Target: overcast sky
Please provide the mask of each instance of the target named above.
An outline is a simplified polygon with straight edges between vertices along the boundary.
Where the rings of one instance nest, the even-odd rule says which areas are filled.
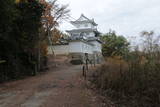
[[[115,30],[118,34],[123,35],[127,37],[136,36],[138,36],[140,31],[147,30],[154,30],[159,33],[160,29],[160,0],[59,0],[59,3],[64,4],[69,4],[69,8],[71,11],[71,16],[76,19],[82,14],[80,13],[82,13],[89,18],[94,18],[97,24],[98,24],[98,28],[100,32],[105,33],[109,31],[109,29]],[[59,27],[63,30],[71,29],[72,27],[73,26],[66,22],[63,22]]]

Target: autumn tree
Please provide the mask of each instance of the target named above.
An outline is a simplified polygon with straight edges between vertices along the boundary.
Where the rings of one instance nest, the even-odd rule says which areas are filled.
[[[52,35],[54,35],[52,39],[53,40],[53,44],[60,43],[60,39],[63,37],[63,33],[59,30],[56,28],[55,27],[52,31]]]
[[[49,44],[50,45],[54,44],[52,43],[55,39],[57,37],[58,40],[60,37],[61,36],[53,35],[57,33],[57,30],[55,30],[56,28],[62,20],[68,18],[69,16],[70,9],[69,11],[68,6],[69,5],[59,5],[57,2],[57,0],[46,2],[45,0],[41,0],[41,3],[45,5],[46,9],[45,7],[45,12],[43,14],[42,19],[42,23],[44,28],[46,32],[46,37],[48,38]],[[54,37],[54,40],[53,39]]]
[[[57,2],[57,0],[46,2],[45,0],[41,0],[41,3],[45,5],[46,9],[45,7],[45,12],[43,14],[42,19],[42,23],[44,27],[46,30],[47,31],[51,31],[56,27],[57,27],[62,20],[68,18],[69,16],[70,9],[69,11],[68,9],[68,5],[59,5]]]

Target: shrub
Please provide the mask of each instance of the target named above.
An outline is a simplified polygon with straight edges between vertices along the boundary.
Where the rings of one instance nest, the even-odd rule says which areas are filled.
[[[124,105],[128,107],[156,107],[160,106],[160,64],[158,61],[153,61],[145,56],[145,55],[134,53],[135,54],[130,54],[130,60],[126,61],[122,59],[117,57],[107,58],[106,63],[101,66],[93,73],[93,77],[92,82],[96,84],[96,87],[102,90],[102,94],[105,96],[108,96],[112,98],[118,106]],[[153,58],[156,60],[155,57]]]

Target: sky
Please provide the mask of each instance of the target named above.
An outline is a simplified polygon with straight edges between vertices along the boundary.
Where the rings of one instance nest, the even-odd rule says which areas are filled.
[[[69,9],[71,10],[70,14],[74,19],[78,19],[82,13],[87,17],[90,18],[94,18],[96,23],[98,24],[98,30],[103,33],[107,33],[110,29],[115,30],[119,35],[123,35],[128,38],[133,38],[133,36],[139,36],[141,31],[147,30],[148,31],[153,30],[156,32],[160,32],[160,0],[59,0],[57,1],[61,4],[69,4]],[[73,28],[73,26],[69,23],[67,21],[63,21],[60,25],[60,29],[64,31]]]

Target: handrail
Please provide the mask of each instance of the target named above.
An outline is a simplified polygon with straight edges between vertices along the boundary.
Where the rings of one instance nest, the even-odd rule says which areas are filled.
[[[6,60],[0,60],[0,64],[5,63],[6,63]]]

